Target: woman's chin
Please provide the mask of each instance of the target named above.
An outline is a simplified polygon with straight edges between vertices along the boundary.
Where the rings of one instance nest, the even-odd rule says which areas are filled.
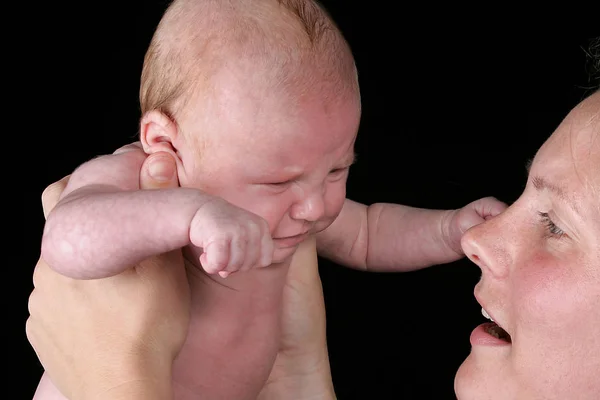
[[[506,371],[498,362],[498,360],[482,359],[481,354],[476,355],[472,351],[459,367],[454,379],[454,390],[458,400],[516,400],[520,398],[514,394],[514,388],[508,376],[502,376]]]
[[[472,388],[473,384],[473,374],[471,362],[471,355],[469,355],[463,362],[460,366],[455,376],[454,381],[454,389],[456,396],[458,400],[466,400],[475,399],[474,394],[470,392],[474,389]]]

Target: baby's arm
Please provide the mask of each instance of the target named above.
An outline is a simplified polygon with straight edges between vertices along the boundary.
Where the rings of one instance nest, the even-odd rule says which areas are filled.
[[[42,256],[49,265],[57,267],[59,273],[75,278],[84,279],[99,278],[114,275],[152,255],[159,254],[185,246],[190,242],[190,223],[198,209],[209,197],[196,190],[183,188],[151,190],[139,190],[140,168],[146,156],[141,150],[134,150],[99,157],[82,164],[71,176],[58,204],[48,216],[42,239]]]
[[[398,204],[378,203],[368,206],[346,199],[341,213],[331,226],[317,235],[317,246],[319,254],[345,266],[358,269],[383,272],[393,272],[408,271],[451,262],[464,257],[460,245],[460,238],[467,229],[503,211],[507,205],[490,197],[475,201],[460,209],[454,210],[439,210],[416,208]]]

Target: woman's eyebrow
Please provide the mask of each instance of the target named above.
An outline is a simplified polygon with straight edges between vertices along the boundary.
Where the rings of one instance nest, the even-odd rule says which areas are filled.
[[[577,203],[572,197],[568,195],[563,187],[554,184],[539,176],[534,176],[532,179],[532,184],[538,191],[547,190],[555,194],[557,198],[567,205],[582,219],[582,216],[577,205]]]
[[[583,218],[578,207],[577,202],[572,198],[574,197],[568,195],[566,190],[561,186],[553,183],[542,177],[538,176],[531,177],[531,181],[535,189],[539,191],[546,190],[550,191],[552,193],[565,204],[569,206],[580,218]],[[531,158],[526,165],[528,176],[531,168],[532,160]]]

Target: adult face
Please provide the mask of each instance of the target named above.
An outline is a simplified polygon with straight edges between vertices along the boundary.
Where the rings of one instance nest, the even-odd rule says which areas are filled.
[[[482,277],[475,289],[475,296],[482,307],[497,324],[485,324],[476,328],[471,336],[472,350],[455,377],[455,391],[460,400],[509,399],[600,399],[600,92],[596,92],[574,108],[537,153],[531,164],[527,185],[521,197],[501,215],[468,231],[461,241],[465,254],[482,269]]]

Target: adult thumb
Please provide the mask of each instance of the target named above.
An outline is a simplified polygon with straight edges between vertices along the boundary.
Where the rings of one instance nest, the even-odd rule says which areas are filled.
[[[176,162],[172,155],[167,152],[157,152],[149,155],[143,163],[140,174],[140,189],[150,189],[173,188],[179,186]]]

